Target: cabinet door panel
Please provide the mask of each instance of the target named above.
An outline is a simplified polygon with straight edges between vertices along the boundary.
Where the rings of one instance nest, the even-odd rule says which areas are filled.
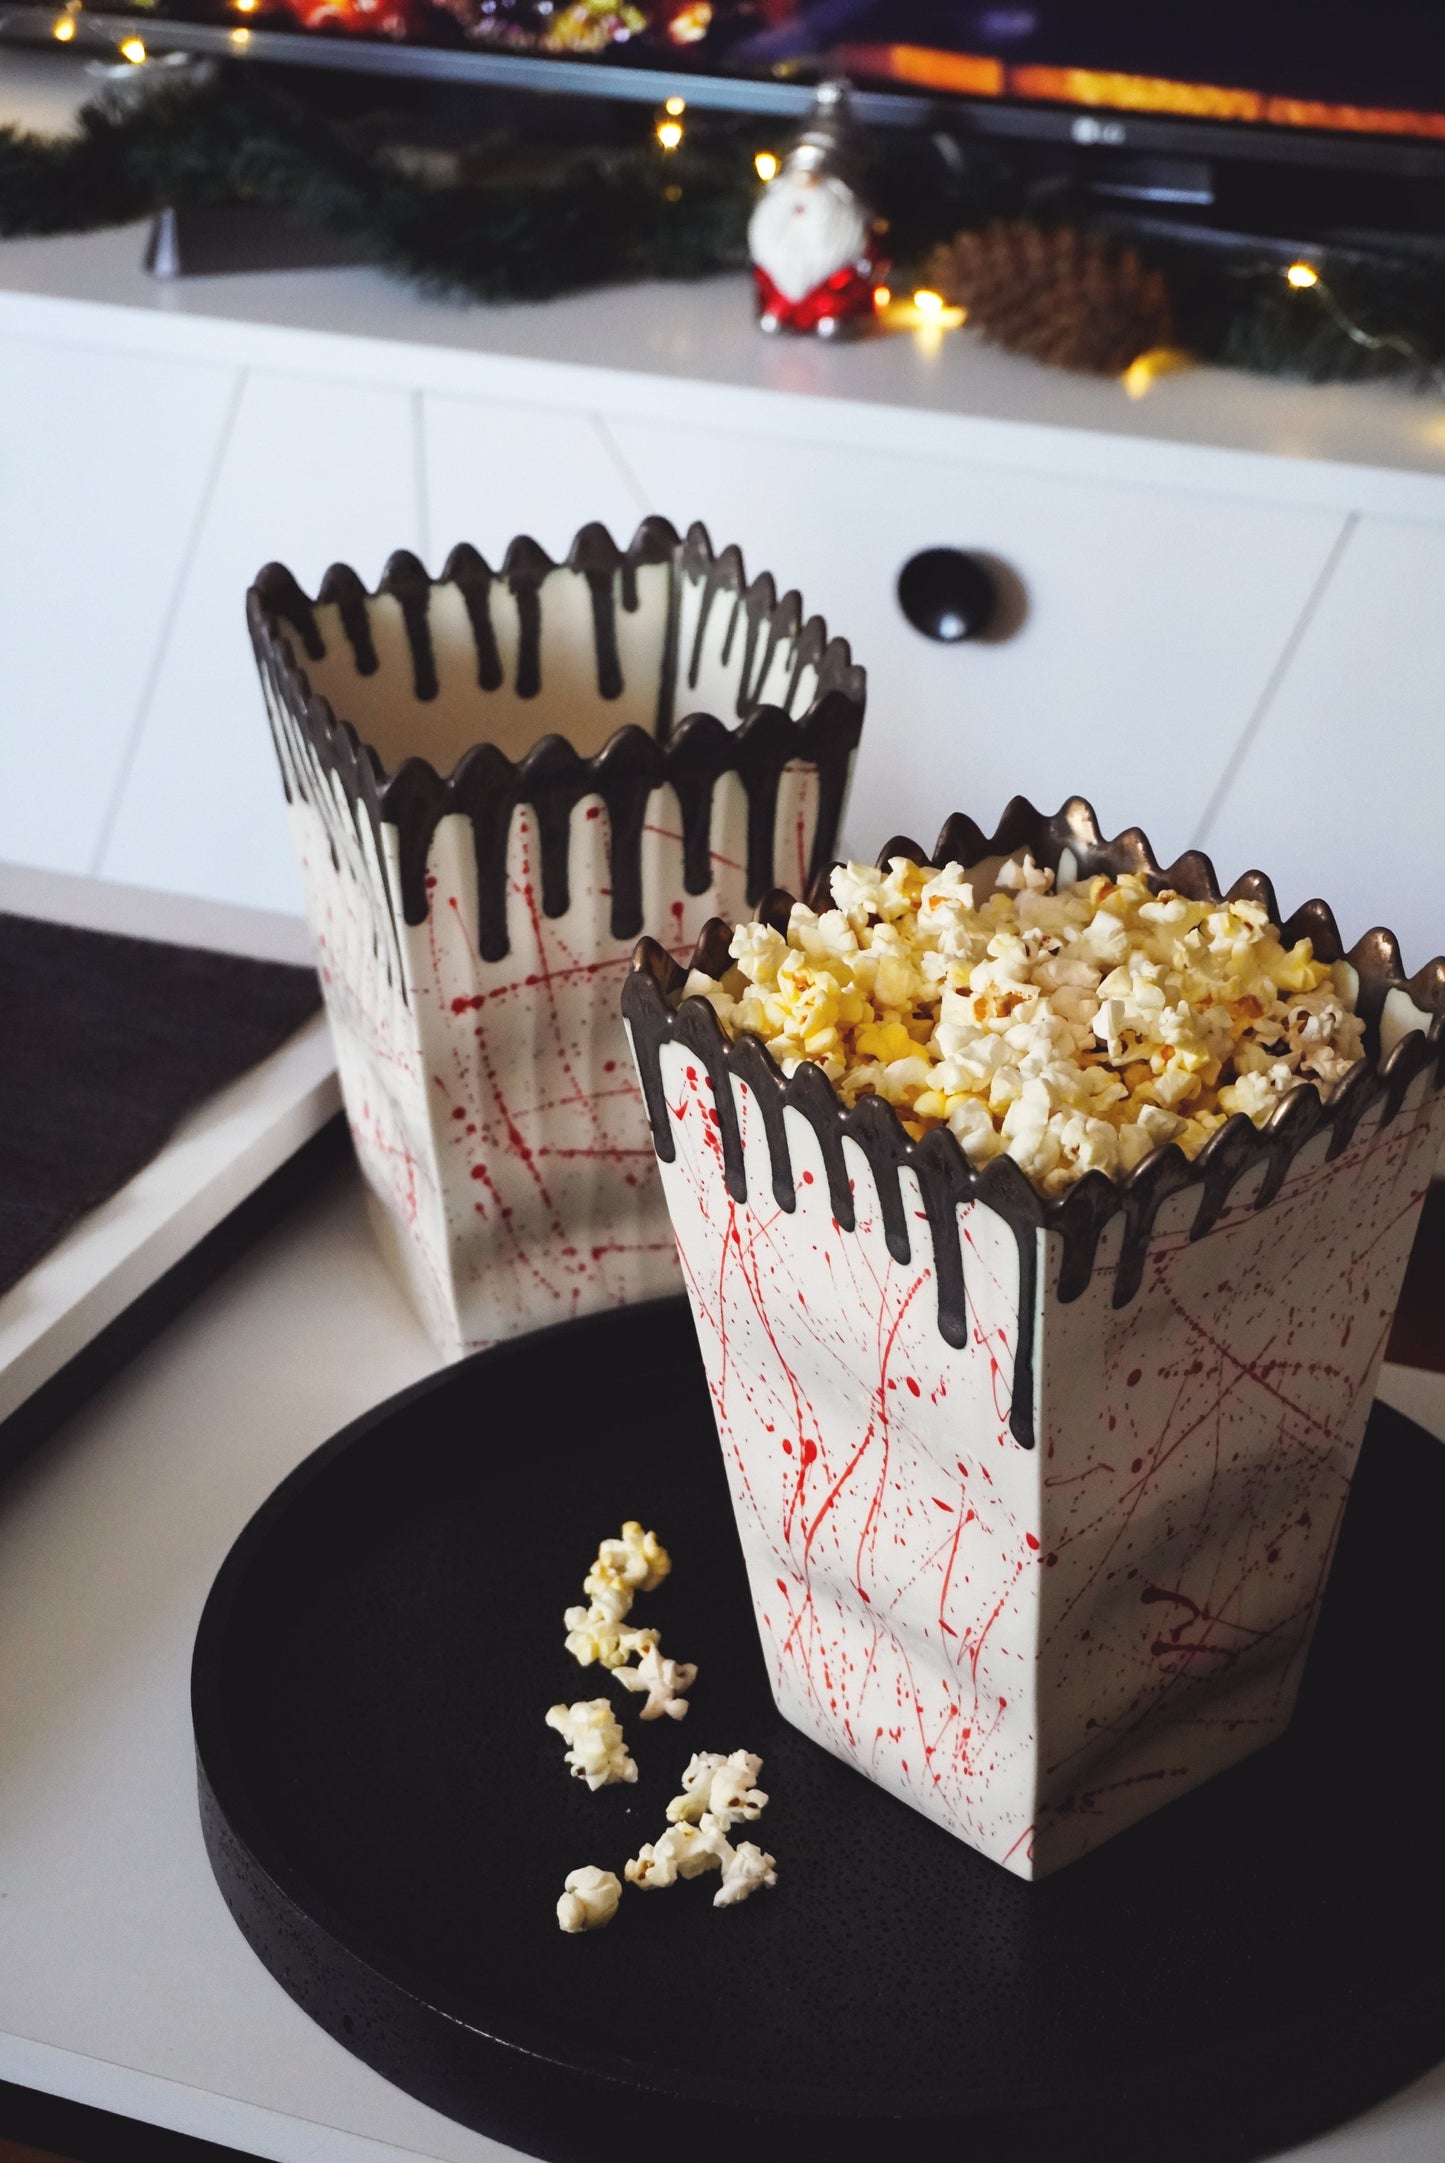
[[[1051,809],[1073,791],[1090,796],[1107,828],[1140,823],[1166,857],[1186,847],[1326,561],[1342,522],[1338,514],[853,451],[846,446],[804,446],[617,420],[614,437],[648,497],[677,521],[703,516],[716,543],[741,542],[750,571],[769,570],[847,638],[869,674],[869,707],[845,840],[867,856],[899,830],[931,846],[946,813],[963,808],[988,825],[1015,792]],[[936,645],[909,627],[894,598],[898,570],[914,552],[940,544],[999,557],[1023,585],[1023,622],[999,641]]]
[[[244,596],[259,567],[272,558],[285,562],[312,594],[332,560],[351,562],[370,587],[392,549],[420,544],[411,398],[400,390],[259,374],[248,379],[180,601],[101,872],[108,877],[274,909],[300,909],[300,887],[290,848],[281,785],[245,624]]]
[[[560,559],[579,527],[595,519],[606,524],[620,543],[630,538],[646,508],[610,451],[602,429],[590,415],[427,394],[423,402],[428,541],[434,571],[457,542],[468,541],[496,567],[512,537],[526,533]]]
[[[190,542],[234,399],[238,374],[226,368],[11,340],[0,355],[0,857],[69,872],[91,872],[170,614]]]
[[[1331,902],[1347,944],[1375,923],[1395,929],[1411,970],[1445,949],[1445,589],[1445,532],[1416,524],[1364,518],[1355,528],[1281,681],[1232,775],[1224,801],[1200,837],[1226,881],[1256,862],[1272,876],[1285,912],[1318,892]]]

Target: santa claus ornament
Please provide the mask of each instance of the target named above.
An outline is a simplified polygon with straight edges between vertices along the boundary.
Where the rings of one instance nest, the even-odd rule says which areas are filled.
[[[749,225],[749,246],[757,288],[759,327],[768,332],[788,331],[832,338],[873,313],[875,288],[885,266],[878,253],[879,227],[856,187],[861,160],[845,84],[837,80],[821,85],[808,125],[789,150],[755,206]]]

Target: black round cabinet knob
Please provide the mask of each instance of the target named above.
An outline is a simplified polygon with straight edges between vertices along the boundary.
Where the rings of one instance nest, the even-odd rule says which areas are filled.
[[[929,639],[949,643],[977,637],[988,627],[998,599],[993,577],[977,558],[955,548],[937,547],[921,551],[910,558],[899,574],[897,586],[898,603],[910,625]]]

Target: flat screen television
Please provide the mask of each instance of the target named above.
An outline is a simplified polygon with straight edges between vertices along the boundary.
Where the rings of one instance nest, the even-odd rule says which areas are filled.
[[[696,105],[789,114],[807,109],[811,84],[832,73],[851,77],[864,119],[914,123],[930,107],[967,130],[1130,151],[1176,151],[1435,175],[1445,172],[1445,7],[1431,0],[1151,0],[125,0],[94,10],[80,0],[10,0],[10,33],[117,42],[142,28],[148,48],[212,51],[385,73],[654,100],[681,93]]]

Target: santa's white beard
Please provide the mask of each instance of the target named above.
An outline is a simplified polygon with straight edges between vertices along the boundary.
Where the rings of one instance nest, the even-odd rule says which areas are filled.
[[[750,256],[789,302],[799,302],[837,272],[857,261],[863,253],[868,234],[867,223],[851,191],[838,179],[781,173],[768,186],[754,209],[749,226]]]

